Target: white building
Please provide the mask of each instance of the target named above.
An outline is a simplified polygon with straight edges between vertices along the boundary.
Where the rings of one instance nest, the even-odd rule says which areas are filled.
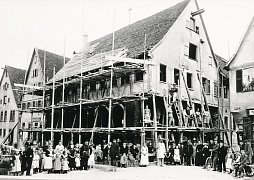
[[[18,141],[18,128],[20,117],[19,112],[21,105],[21,95],[19,90],[22,90],[19,88],[14,86],[14,83],[22,84],[24,83],[25,75],[25,70],[12,67],[8,66],[5,66],[1,79],[0,84],[0,143],[6,143],[12,145],[16,145]],[[6,139],[7,139],[6,142],[2,142]]]
[[[229,69],[230,89],[230,105],[232,117],[235,123],[239,126],[240,136],[240,140],[244,140],[248,139],[253,140],[253,133],[254,111],[254,50],[253,52],[254,46],[254,18],[253,18],[236,52],[236,53],[226,67]]]

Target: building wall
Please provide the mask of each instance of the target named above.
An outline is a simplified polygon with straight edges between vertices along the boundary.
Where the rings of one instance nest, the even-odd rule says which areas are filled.
[[[18,122],[19,114],[18,108],[14,97],[13,91],[9,77],[8,73],[6,78],[6,70],[2,73],[4,73],[0,88],[0,117],[2,112],[3,113],[3,121],[1,118],[0,121],[0,142],[7,136],[9,132],[16,124]],[[13,142],[14,144],[17,143],[17,130],[16,128],[13,134]],[[10,115],[11,111],[15,111],[15,115],[14,119],[10,121]],[[8,84],[7,87],[8,87],[6,90],[2,87],[6,85],[4,84]],[[6,103],[4,103],[4,98],[6,95]],[[7,116],[5,117],[5,112],[7,112]],[[5,132],[5,137],[4,134],[4,130]],[[7,119],[5,120],[4,120],[5,118]]]
[[[236,71],[241,69],[243,70],[249,68],[254,67],[254,53],[253,49],[254,45],[254,30],[253,23],[254,25],[253,19],[252,21],[240,47],[233,61],[230,65],[230,70],[229,74],[230,82],[230,101],[231,111],[236,113],[239,114],[238,118],[242,120],[242,117],[247,116],[246,113],[246,108],[253,107],[254,109],[254,98],[250,98],[250,97],[254,97],[254,91],[242,92],[236,92]],[[252,81],[254,77],[252,74]],[[253,70],[253,75],[254,73],[254,68]]]
[[[217,106],[217,98],[214,97],[214,83],[217,79],[217,70],[206,38],[204,30],[203,30],[199,16],[195,16],[195,22],[199,29],[199,34],[187,28],[188,26],[188,21],[190,21],[191,13],[192,12],[196,11],[196,6],[193,0],[189,4],[174,24],[161,42],[160,44],[151,51],[153,57],[153,61],[157,64],[152,68],[153,70],[153,77],[151,77],[152,84],[154,89],[158,92],[162,94],[167,90],[169,84],[172,84],[174,81],[174,68],[183,70],[186,81],[186,73],[192,73],[192,88],[190,88],[190,93],[191,97],[196,99],[199,103],[201,98],[200,89],[200,84],[197,77],[197,74],[200,70],[200,60],[201,62],[201,67],[202,77],[205,77],[210,80],[210,95],[207,95],[207,100],[210,105]],[[188,56],[188,49],[189,43],[194,43],[197,47],[197,52],[196,54],[197,60],[190,59]],[[167,78],[166,83],[160,81],[160,64],[163,64],[167,66]],[[180,90],[182,99],[187,99],[188,98],[182,77],[180,80]],[[204,40],[204,44],[200,43],[200,39]]]
[[[36,51],[35,55],[31,61],[32,61],[32,63],[29,72],[27,76],[27,80],[26,85],[34,86],[38,86],[42,87],[43,85],[43,73],[40,62],[39,57],[37,52]],[[22,112],[21,119],[21,128],[30,128],[31,124],[31,117],[33,121],[33,128],[35,125],[35,123],[39,123],[42,119],[42,113],[38,113]],[[35,95],[31,94],[26,94],[23,96],[22,103],[22,110],[27,110],[28,104],[30,104],[30,107],[35,107],[42,106],[42,97],[40,96]],[[24,138],[26,138],[27,137],[27,133],[24,133]],[[35,68],[37,72],[37,73],[34,72]],[[31,91],[32,93],[32,89],[30,89]]]

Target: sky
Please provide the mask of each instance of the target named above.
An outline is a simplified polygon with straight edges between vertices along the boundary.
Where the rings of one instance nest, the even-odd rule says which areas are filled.
[[[82,34],[88,34],[88,41],[91,41],[120,28],[161,11],[181,1],[182,0],[85,0],[0,0],[0,67],[2,68],[7,65],[19,68],[27,69],[33,50],[35,47],[49,51],[61,55],[65,54],[68,57],[72,57],[73,51],[80,51],[82,44]],[[227,59],[233,55],[237,48],[254,14],[254,0],[198,0],[199,6],[205,10],[203,16],[213,48],[215,53]],[[115,10],[115,24],[114,21],[114,8]],[[3,70],[0,68],[0,76]]]

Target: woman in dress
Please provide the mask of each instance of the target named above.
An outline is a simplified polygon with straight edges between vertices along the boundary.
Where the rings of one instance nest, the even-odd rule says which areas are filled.
[[[179,165],[181,161],[180,154],[180,150],[178,145],[177,144],[174,150],[174,163]]]
[[[52,146],[53,145],[49,144],[47,150],[46,148],[45,157],[45,161],[44,170],[45,170],[49,171],[47,172],[50,173],[52,172],[53,164],[52,165],[53,161],[52,163],[53,159],[53,151]]]
[[[229,148],[228,151],[226,158],[226,169],[230,170],[229,171],[229,175],[230,174],[232,173],[234,169],[233,165],[234,155],[231,148]]]
[[[88,161],[88,166],[89,168],[93,168],[93,167],[95,164],[95,149],[92,144],[90,147],[91,150],[90,155]]]
[[[165,147],[165,145],[162,140],[160,140],[157,147],[157,152],[158,166],[163,166],[164,162],[164,158],[166,150]]]
[[[14,162],[13,171],[16,172],[21,172],[21,165],[20,156],[18,151],[15,151],[14,158]]]
[[[73,171],[71,170],[75,169],[75,152],[74,145],[70,145],[68,152],[68,158],[70,171]]]
[[[69,169],[68,162],[68,158],[67,149],[63,151],[62,158],[62,171],[65,175],[67,173]]]
[[[145,143],[144,143],[142,147],[141,148],[141,156],[140,165],[141,167],[145,167],[149,165],[148,154],[148,148]]]
[[[35,149],[32,163],[33,173],[35,174],[39,172],[39,165],[40,157],[38,153],[38,151],[39,150]]]

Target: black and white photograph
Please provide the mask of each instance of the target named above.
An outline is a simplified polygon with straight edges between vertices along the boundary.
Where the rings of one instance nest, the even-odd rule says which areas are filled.
[[[0,0],[0,163],[0,180],[113,180],[233,180],[237,179],[250,180],[254,177],[254,0]]]

